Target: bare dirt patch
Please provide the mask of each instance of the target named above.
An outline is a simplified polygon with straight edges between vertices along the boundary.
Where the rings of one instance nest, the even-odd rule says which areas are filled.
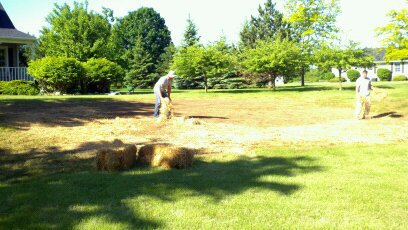
[[[142,145],[156,143],[165,143],[197,150],[201,153],[222,153],[251,154],[256,147],[273,146],[300,146],[311,145],[326,146],[356,143],[377,144],[406,142],[408,135],[408,124],[407,115],[396,111],[381,113],[372,113],[376,118],[369,120],[353,120],[353,107],[345,108],[332,107],[288,99],[275,101],[268,99],[250,98],[238,101],[232,97],[229,98],[213,98],[206,100],[179,99],[174,102],[176,117],[167,122],[159,122],[152,118],[154,104],[141,100],[122,101],[115,99],[75,99],[51,101],[24,101],[18,100],[0,104],[0,171],[1,175],[0,180],[10,178],[28,178],[33,175],[80,170],[82,168],[93,168],[93,158],[97,150],[131,144]]]

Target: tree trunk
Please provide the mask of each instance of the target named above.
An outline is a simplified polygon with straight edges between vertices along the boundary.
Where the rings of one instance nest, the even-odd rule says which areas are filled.
[[[341,92],[342,88],[342,80],[341,75],[342,69],[340,68],[338,69],[339,73],[339,79],[340,87],[339,89]]]
[[[207,93],[208,92],[207,79],[205,75],[204,77],[204,81],[205,93]]]
[[[270,74],[270,78],[268,84],[268,88],[273,90],[275,91],[276,89],[275,80],[276,76],[275,78],[273,74]]]
[[[302,67],[301,76],[301,86],[305,86],[305,67]]]
[[[270,79],[268,82],[268,88],[271,89],[272,89],[272,81]]]

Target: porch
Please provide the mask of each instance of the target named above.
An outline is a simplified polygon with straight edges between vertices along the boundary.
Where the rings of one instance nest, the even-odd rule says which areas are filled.
[[[34,78],[27,73],[27,68],[25,67],[0,67],[0,81],[4,81],[21,80],[34,81]]]
[[[34,36],[24,33],[16,29],[7,13],[4,9],[0,2],[0,81],[25,80],[32,81],[34,80],[31,76],[27,74],[27,67],[20,67],[19,52],[19,47],[22,45],[35,43],[36,39]]]

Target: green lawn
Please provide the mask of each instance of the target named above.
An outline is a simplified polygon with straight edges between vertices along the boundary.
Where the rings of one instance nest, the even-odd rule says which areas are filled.
[[[290,228],[361,228],[384,229],[408,229],[408,160],[407,143],[399,146],[391,145],[378,145],[372,146],[358,145],[324,148],[260,148],[252,155],[214,155],[202,157],[196,161],[193,169],[185,170],[136,169],[127,172],[117,173],[100,173],[92,171],[60,174],[39,178],[17,184],[2,184],[0,188],[0,225],[2,229],[21,228],[61,228],[94,229],[106,228],[119,229],[154,228],[202,228],[206,229],[221,228],[251,229]]]
[[[135,168],[127,172],[109,173],[95,171],[92,159],[78,157],[82,154],[91,154],[85,144],[106,144],[107,140],[96,143],[82,140],[86,146],[72,148],[60,133],[78,130],[89,136],[106,134],[105,126],[87,130],[85,125],[97,125],[101,122],[115,121],[115,117],[105,118],[98,113],[75,117],[70,120],[64,113],[69,112],[70,106],[78,111],[97,103],[101,108],[111,103],[117,108],[133,106],[129,102],[152,102],[151,90],[140,90],[137,94],[116,96],[0,96],[0,108],[8,108],[0,112],[0,229],[153,229],[157,228],[176,229],[332,229],[408,229],[408,142],[399,140],[386,144],[333,144],[298,142],[281,144],[266,142],[243,154],[231,154],[227,153],[200,155],[196,158],[193,168],[185,170],[165,170],[154,168]],[[299,105],[317,105],[318,114],[322,107],[350,109],[354,102],[353,84],[345,84],[345,90],[338,91],[338,84],[317,83],[302,87],[292,84],[281,87],[275,92],[266,89],[212,90],[206,94],[201,90],[175,91],[173,99],[221,101],[225,98],[240,100],[252,98],[251,102],[282,100],[286,103],[296,101],[295,108]],[[384,128],[405,124],[408,113],[408,83],[374,83],[390,93],[384,103],[378,102],[372,106],[380,113],[395,112],[399,116],[382,118],[362,122]],[[60,113],[48,115],[67,119],[66,124],[47,124],[47,120],[37,115],[34,126],[21,126],[18,119],[12,125],[5,119],[13,114],[13,108],[29,111],[39,105],[44,109],[48,106],[59,106]],[[53,133],[50,139],[42,138],[41,132]],[[135,122],[131,119],[120,118],[127,122]],[[95,122],[90,117],[97,117]]]

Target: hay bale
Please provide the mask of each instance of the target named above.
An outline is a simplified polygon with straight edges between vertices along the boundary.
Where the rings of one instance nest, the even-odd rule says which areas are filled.
[[[161,99],[160,107],[159,120],[162,121],[168,120],[172,118],[174,113],[174,109],[172,103],[168,97]]]
[[[122,169],[125,170],[131,168],[134,164],[136,160],[137,149],[135,145],[129,145],[125,147],[121,150],[123,158],[122,161]]]
[[[143,165],[147,165],[155,167],[170,168],[182,169],[192,167],[193,157],[194,154],[193,151],[185,148],[177,147],[164,144],[158,144],[156,145],[146,145],[140,148],[139,150],[137,162]]]
[[[137,164],[144,165],[150,165],[152,161],[154,153],[154,145],[145,145],[139,148],[139,150],[137,160],[136,159]]]
[[[119,152],[114,150],[108,149],[105,156],[105,167],[107,171],[118,171],[122,169],[122,156]]]
[[[156,154],[155,154],[152,162],[152,166],[166,168],[170,169],[171,168],[181,169],[188,168],[192,167],[193,157],[193,153],[187,149],[186,148],[172,147],[168,147],[164,149],[160,149],[160,151]]]
[[[106,156],[107,150],[105,149],[101,149],[103,150],[99,150],[96,155],[96,162],[97,170],[101,171],[102,170],[106,170]]]
[[[119,148],[111,149],[103,149],[98,151],[96,155],[96,165],[98,170],[116,171],[125,170],[130,168],[134,165],[136,158],[137,149],[135,145],[128,145]]]

